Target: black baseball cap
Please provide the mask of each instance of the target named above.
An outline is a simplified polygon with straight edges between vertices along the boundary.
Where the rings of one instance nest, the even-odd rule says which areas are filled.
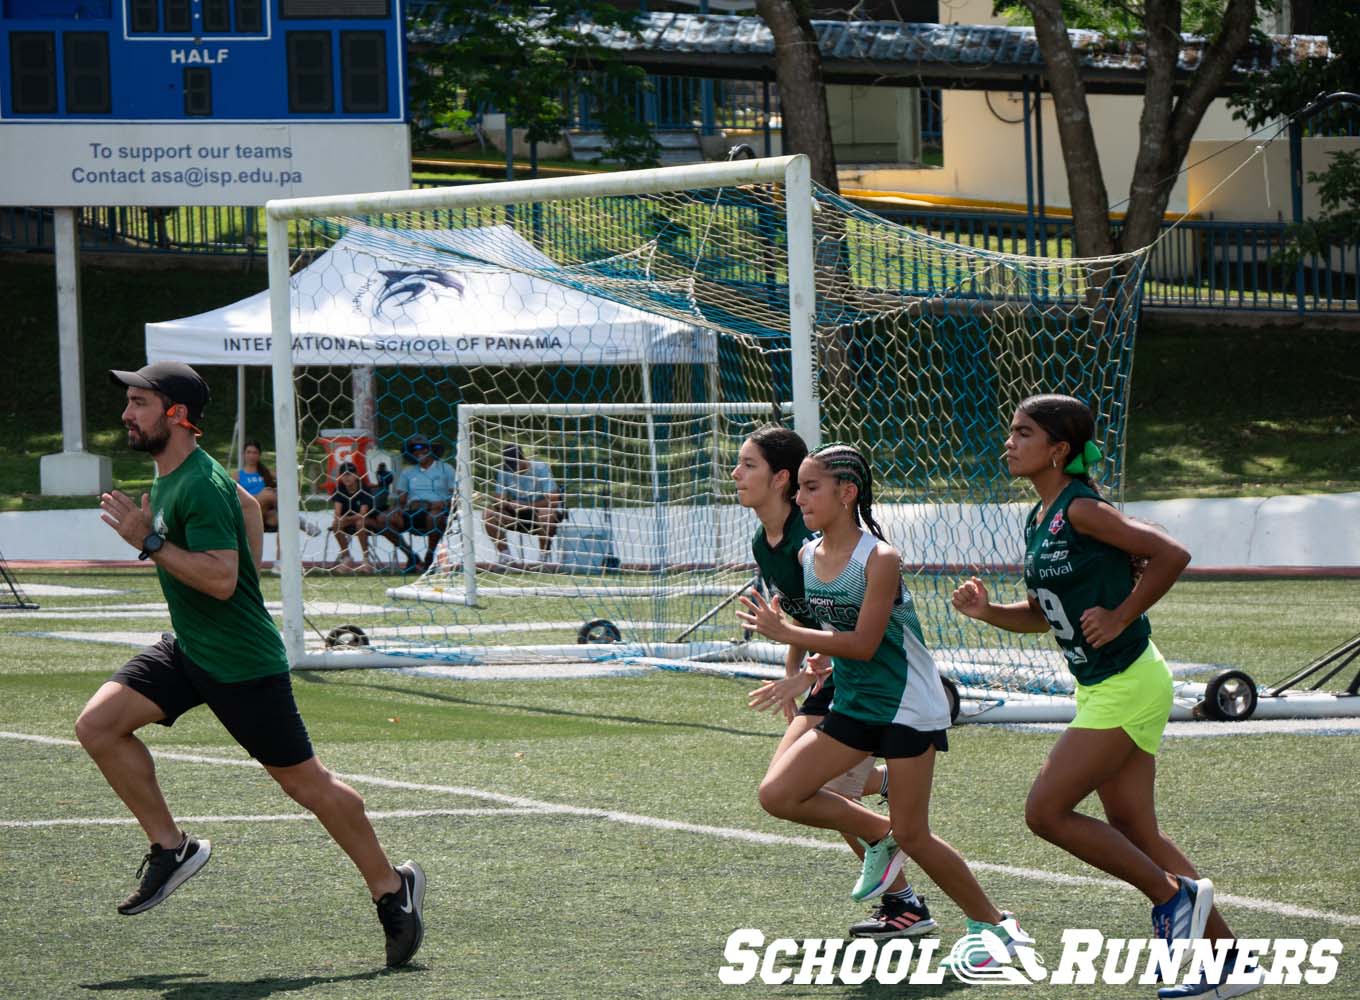
[[[428,450],[432,450],[430,442],[424,435],[416,434],[408,438],[405,443],[405,451],[409,454],[420,448]]]
[[[124,386],[157,391],[175,403],[182,404],[188,409],[188,422],[196,424],[200,422],[203,410],[211,397],[208,384],[191,366],[179,362],[157,362],[143,367],[136,372],[113,370],[109,372],[111,381]]]

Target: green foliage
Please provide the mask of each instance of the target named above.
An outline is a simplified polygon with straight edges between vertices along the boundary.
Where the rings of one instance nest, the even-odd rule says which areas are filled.
[[[429,875],[424,946],[415,963],[396,973],[382,971],[382,937],[358,875],[323,829],[244,756],[206,708],[189,712],[172,727],[144,727],[169,804],[190,832],[214,843],[211,863],[156,911],[131,920],[112,911],[131,884],[146,841],[70,731],[81,706],[137,647],[107,641],[128,620],[97,618],[93,605],[122,607],[160,599],[150,572],[24,574],[25,581],[115,589],[99,598],[43,597],[44,611],[91,612],[78,620],[0,620],[0,729],[52,738],[52,742],[0,739],[0,819],[6,820],[0,874],[41,906],[11,906],[4,931],[11,959],[0,964],[0,991],[5,997],[128,1000],[455,1000],[552,996],[564,1000],[963,999],[962,989],[842,983],[803,987],[724,986],[717,978],[727,934],[746,926],[773,937],[838,937],[867,911],[847,897],[858,866],[837,835],[780,821],[761,811],[755,790],[784,729],[784,720],[744,707],[752,681],[654,671],[637,677],[545,681],[441,679],[394,671],[297,672],[291,682],[322,762],[361,792],[392,859],[415,858]],[[1360,855],[1341,846],[1354,837],[1357,737],[1224,725],[1210,738],[1167,737],[1157,757],[1158,811],[1180,845],[1233,898],[1224,913],[1240,937],[1277,936],[1285,905],[1292,937],[1340,939],[1345,950],[1335,982],[1274,995],[1355,1000],[1360,974],[1352,957],[1360,942],[1355,915]],[[1144,898],[1025,831],[1025,793],[1057,736],[1029,728],[968,725],[952,731],[932,788],[932,825],[971,862],[990,896],[1017,909],[1053,969],[1067,928],[1094,927],[1111,936],[1147,933]],[[1360,629],[1360,582],[1339,580],[1216,582],[1182,580],[1152,611],[1157,642],[1174,660],[1240,666],[1269,683]],[[1153,991],[1136,983],[1087,990],[1048,983],[979,995],[1038,1000],[1147,1000]],[[933,967],[964,928],[963,914],[913,865],[909,876],[941,923]],[[484,812],[505,807],[498,794],[551,804],[528,811]],[[38,630],[93,633],[90,642],[35,637]],[[672,829],[641,826],[639,816],[690,825]],[[278,599],[278,580],[266,577],[267,597]]]
[[[1329,154],[1330,165],[1326,170],[1309,172],[1308,181],[1317,185],[1323,212],[1319,217],[1307,220],[1289,230],[1290,244],[1278,258],[1279,264],[1287,270],[1292,269],[1300,259],[1324,255],[1333,247],[1357,244],[1360,239],[1360,151],[1336,151]]]
[[[1322,95],[1340,92],[1360,93],[1360,9],[1348,4],[1331,4],[1324,14],[1331,58],[1316,57],[1277,66],[1231,100],[1235,116],[1254,128],[1295,114]],[[1360,237],[1360,154],[1342,151],[1331,154],[1328,169],[1308,173],[1308,182],[1317,184],[1323,214],[1290,229],[1290,245],[1272,261],[1285,270],[1293,270],[1302,258],[1326,254],[1331,247],[1355,243]],[[1360,115],[1360,109],[1353,104],[1339,103],[1301,124],[1312,134],[1327,133]]]
[[[1120,39],[1141,33],[1145,24],[1145,4],[1139,0],[1062,0],[1060,5],[1064,21],[1069,28],[1099,31],[1114,38]],[[1226,3],[1222,0],[1186,0],[1181,6],[1181,32],[1212,38],[1220,30]],[[1014,0],[998,0],[994,5],[994,13],[1005,18],[1010,24],[1029,25],[1034,21],[1025,3]],[[1274,10],[1278,5],[1272,0],[1262,0],[1257,6],[1263,11]]]
[[[585,94],[604,124],[608,144],[604,154],[629,166],[654,165],[659,151],[646,123],[631,111],[634,97],[647,84],[645,72],[625,64],[596,40],[602,32],[634,32],[637,15],[597,0],[568,5],[541,6],[528,0],[508,0],[490,5],[474,0],[436,0],[413,11],[410,20],[414,35],[438,40],[418,46],[410,62],[412,108],[418,136],[440,128],[464,128],[479,110],[492,109],[505,113],[512,126],[526,129],[528,142],[559,141],[568,122],[570,102]],[[597,26],[590,33],[580,30],[582,21]]]

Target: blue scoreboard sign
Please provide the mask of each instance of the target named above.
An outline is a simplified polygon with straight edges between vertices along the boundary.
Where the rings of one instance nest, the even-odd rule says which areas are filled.
[[[406,132],[402,16],[399,0],[0,0],[0,204],[259,204],[270,198],[406,187],[409,182],[409,144]]]

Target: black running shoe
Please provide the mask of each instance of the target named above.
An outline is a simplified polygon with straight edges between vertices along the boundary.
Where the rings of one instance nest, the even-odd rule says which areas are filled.
[[[422,906],[426,883],[425,873],[415,861],[407,861],[395,868],[403,883],[398,891],[382,895],[376,903],[378,917],[386,936],[386,961],[388,967],[398,967],[408,962],[417,953],[423,938]]]
[[[211,841],[191,839],[186,833],[176,849],[166,849],[153,843],[136,873],[141,880],[138,888],[117,906],[118,913],[125,915],[133,915],[146,911],[160,903],[205,865],[211,854]]]
[[[891,896],[881,896],[880,904],[868,919],[850,927],[850,936],[883,939],[902,937],[914,937],[925,934],[936,928],[936,921],[932,918],[923,898],[918,896],[918,905],[913,905]]]

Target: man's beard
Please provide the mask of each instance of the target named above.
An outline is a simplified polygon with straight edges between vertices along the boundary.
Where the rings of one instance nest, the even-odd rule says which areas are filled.
[[[154,457],[164,451],[170,440],[169,426],[162,420],[158,425],[149,432],[144,433],[135,427],[128,427],[128,444],[133,451],[146,452]]]

